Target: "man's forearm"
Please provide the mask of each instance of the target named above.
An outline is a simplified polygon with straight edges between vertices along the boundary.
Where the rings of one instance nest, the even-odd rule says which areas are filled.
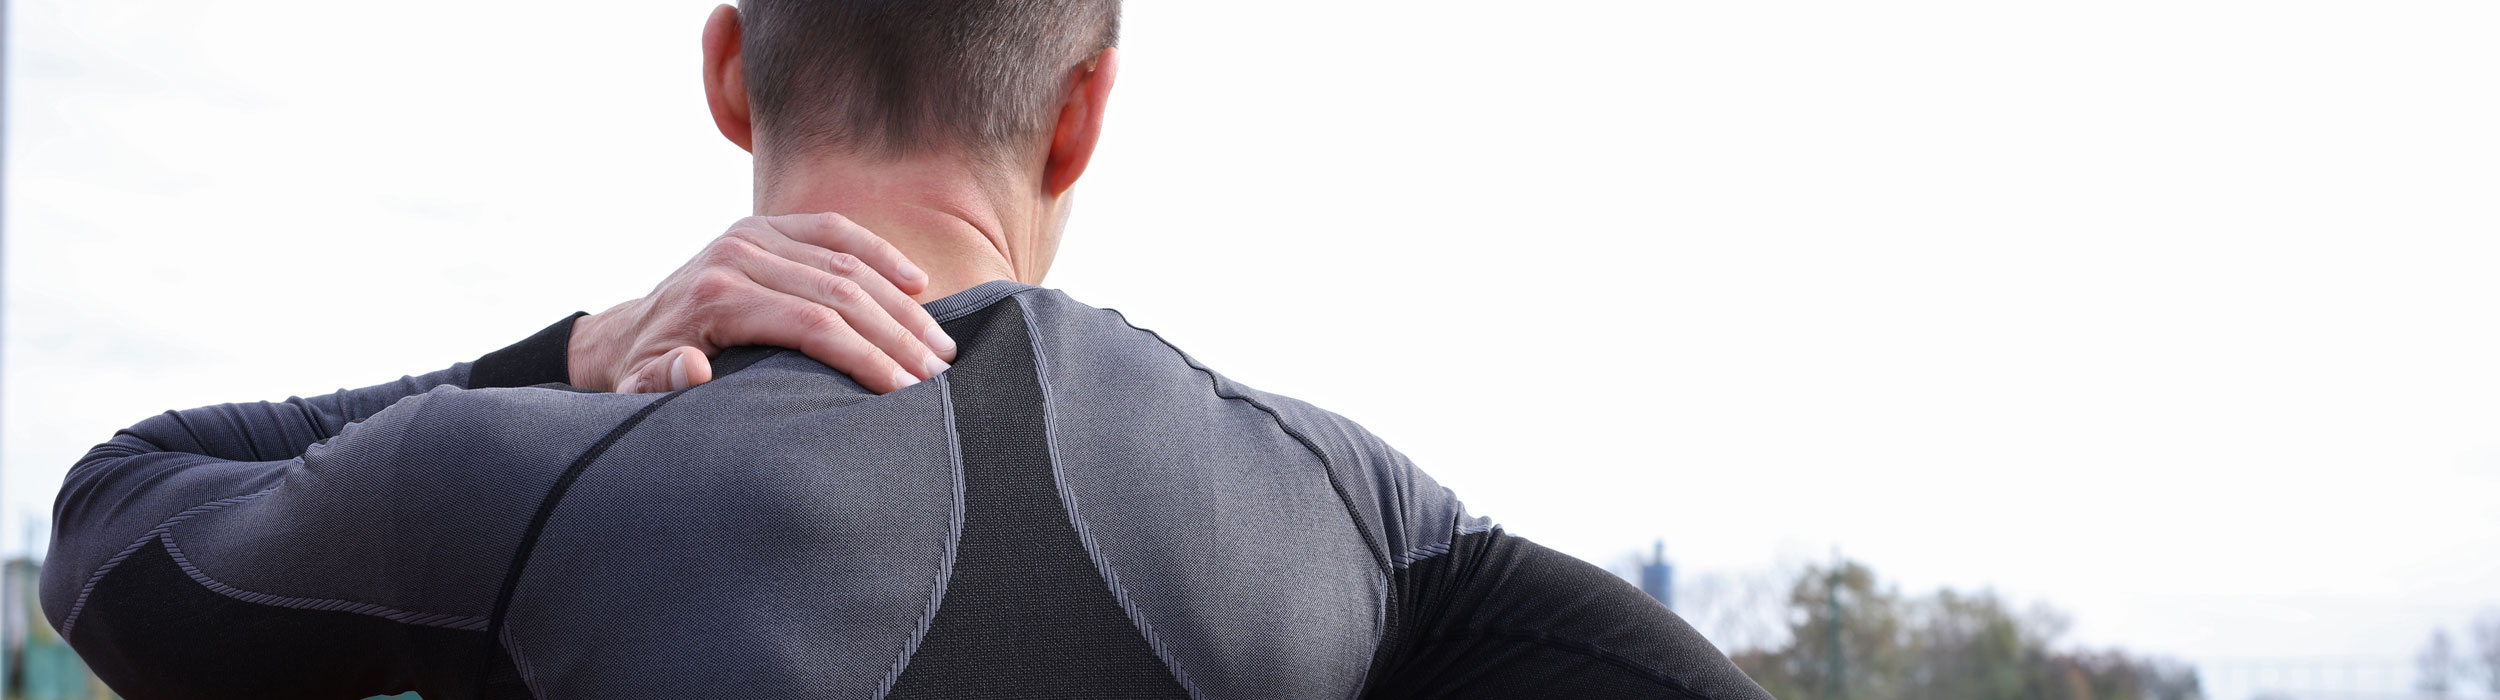
[[[82,460],[78,469],[89,467],[100,458],[156,451],[184,452],[228,460],[249,461],[283,460],[301,455],[309,445],[337,434],[345,426],[365,419],[406,398],[446,385],[469,389],[528,386],[566,381],[566,344],[578,312],[518,342],[470,362],[381,384],[277,402],[233,403],[169,412],[126,429]]]

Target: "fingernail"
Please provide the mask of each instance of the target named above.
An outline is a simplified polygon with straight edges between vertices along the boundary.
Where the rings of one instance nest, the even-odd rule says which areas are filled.
[[[924,365],[927,374],[933,378],[944,372],[951,366],[937,357],[933,355],[925,358]]]
[[[670,383],[672,391],[684,390],[690,386],[686,363],[686,354],[681,352],[675,354],[670,367]]]
[[[922,381],[907,372],[898,371],[894,375],[894,381],[897,385],[898,389],[909,387]]]
[[[957,349],[956,343],[940,328],[933,326],[924,333],[923,340],[933,351],[943,354],[953,352]]]
[[[901,277],[907,281],[921,279],[925,277],[925,273],[913,264],[906,262],[901,265],[898,271]]]

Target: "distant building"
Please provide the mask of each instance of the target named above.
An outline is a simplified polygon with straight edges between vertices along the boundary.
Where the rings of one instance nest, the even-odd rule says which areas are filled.
[[[1653,555],[1640,565],[1640,585],[1643,591],[1672,610],[1673,606],[1672,579],[1672,567],[1666,560],[1663,553],[1664,543],[1662,538],[1655,543]]]

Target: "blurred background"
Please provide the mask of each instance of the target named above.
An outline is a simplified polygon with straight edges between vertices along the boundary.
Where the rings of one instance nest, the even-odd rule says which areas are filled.
[[[1965,2],[1137,2],[1127,7],[1121,85],[1051,285],[1126,314],[1245,384],[1306,399],[1364,423],[1509,529],[1646,583],[1782,698],[2500,698],[2500,119],[2500,5],[2474,0],[2121,0],[2076,4]],[[747,159],[709,124],[696,72],[705,1],[338,3],[10,0],[6,10],[0,456],[9,694],[52,699],[98,694],[34,608],[30,586],[60,475],[89,446],[159,410],[367,385],[477,357],[563,317],[637,297],[748,210]]]

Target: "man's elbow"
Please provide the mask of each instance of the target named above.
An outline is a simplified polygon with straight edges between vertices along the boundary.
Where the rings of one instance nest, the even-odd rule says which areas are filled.
[[[85,591],[90,573],[105,564],[99,553],[108,554],[128,545],[139,533],[117,531],[113,524],[130,519],[121,511],[132,507],[127,496],[165,474],[144,474],[148,455],[167,451],[158,442],[143,435],[180,425],[169,411],[116,434],[109,440],[94,447],[68,469],[52,506],[52,530],[40,581],[40,603],[57,631]]]
[[[41,569],[38,585],[38,601],[48,623],[66,639],[68,633],[63,630],[96,563],[79,561],[75,552],[84,550],[72,543],[65,548],[64,537],[56,532]]]
[[[96,548],[90,540],[98,536],[98,514],[111,510],[111,504],[99,502],[102,490],[99,486],[121,464],[135,455],[122,444],[122,435],[115,440],[96,447],[70,468],[54,501],[52,512],[52,530],[41,574],[40,601],[48,619],[59,630],[83,589],[87,575],[102,562],[86,561]]]

